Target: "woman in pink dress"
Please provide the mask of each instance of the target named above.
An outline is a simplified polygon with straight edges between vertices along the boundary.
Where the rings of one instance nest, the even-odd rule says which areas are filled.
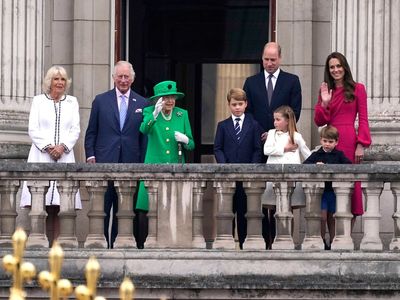
[[[371,139],[368,121],[367,104],[367,97],[364,85],[353,80],[350,68],[345,56],[337,52],[333,52],[327,57],[325,66],[324,81],[321,85],[319,98],[315,108],[314,120],[317,126],[332,125],[338,129],[340,137],[337,149],[343,151],[347,158],[357,164],[362,162],[364,155],[364,148],[368,147],[371,143]],[[362,192],[360,182],[355,182],[354,190],[352,198],[352,204],[353,224],[356,216],[363,214]],[[355,127],[355,121],[358,115],[358,128]]]

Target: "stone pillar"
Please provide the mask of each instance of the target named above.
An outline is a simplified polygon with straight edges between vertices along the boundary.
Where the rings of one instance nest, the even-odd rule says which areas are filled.
[[[305,217],[305,237],[302,246],[302,250],[324,250],[324,245],[323,241],[321,237],[321,198],[323,190],[324,183],[310,182],[302,182],[302,186],[305,193],[306,198]]]
[[[394,213],[392,217],[393,217],[394,223],[394,230],[393,237],[389,246],[390,251],[391,250],[400,250],[400,182],[391,182],[391,187],[392,193],[394,197]]]
[[[192,214],[193,210],[192,206],[193,200],[192,182],[188,181],[176,180],[178,181],[162,181],[159,186],[157,216],[157,245],[161,248],[191,248],[193,240],[193,219]]]
[[[105,215],[104,210],[104,196],[108,183],[107,181],[102,181],[88,180],[84,182],[89,195],[90,208],[88,213],[89,223],[89,232],[83,247],[87,248],[107,248],[107,242],[104,235],[104,219]]]
[[[149,201],[149,210],[147,215],[148,217],[148,235],[145,244],[145,248],[154,248],[158,247],[158,234],[157,230],[158,226],[158,215],[157,211],[158,203],[158,197],[159,193],[158,190],[160,183],[159,181],[143,181],[147,189]]]
[[[213,184],[216,189],[217,195],[217,212],[216,216],[217,222],[217,228],[216,237],[212,247],[215,249],[222,249],[231,250],[235,249],[235,244],[234,239],[232,235],[232,221],[234,217],[232,210],[233,200],[233,195],[235,190],[236,182],[220,182],[216,181]]]
[[[354,250],[354,244],[351,235],[351,220],[353,216],[351,212],[351,197],[353,190],[354,182],[334,182],[332,183],[336,196],[336,213],[334,214],[335,218],[335,236],[331,248],[333,250]]]
[[[137,182],[129,180],[115,180],[114,185],[118,195],[119,202],[117,215],[118,219],[118,234],[114,244],[114,248],[131,248],[135,247],[135,240],[133,234],[133,221],[134,215],[133,208],[134,196],[136,188]]]
[[[380,209],[380,198],[383,188],[383,182],[362,182],[363,191],[365,198],[365,212],[363,215],[363,223],[364,235],[362,240],[360,244],[360,250],[369,251],[383,251],[383,245],[379,235],[380,231],[380,222],[381,218]]]
[[[290,198],[294,190],[295,182],[275,182],[274,185],[274,190],[276,197],[276,211],[275,215],[276,221],[276,236],[274,241],[272,245],[273,250],[279,249],[286,250],[293,250],[295,246],[292,235],[292,229],[293,215],[291,211],[291,203]]]
[[[12,247],[12,243],[11,239],[13,234],[15,230],[15,220],[17,216],[16,209],[16,194],[18,190],[19,184],[19,180],[1,180],[0,183],[0,247]]]
[[[247,197],[247,212],[246,216],[247,220],[247,236],[244,245],[243,244],[244,249],[259,250],[265,250],[265,242],[262,236],[262,219],[263,217],[261,209],[261,196],[265,189],[266,183],[257,181],[252,181],[250,182],[243,182],[243,186],[245,190]]]
[[[31,210],[29,214],[31,221],[31,231],[28,238],[26,245],[29,248],[45,247],[49,247],[49,243],[46,234],[46,220],[47,214],[45,210],[45,195],[48,189],[49,185],[49,181],[27,181],[27,185],[31,194],[32,198],[31,205]]]
[[[400,1],[360,1],[332,0],[332,50],[341,52],[346,56],[352,71],[353,79],[366,85],[368,100],[368,119],[371,130],[373,143],[366,153],[366,159],[373,160],[400,160],[400,61],[397,56],[400,46],[400,36],[398,32],[400,25]]]
[[[2,77],[0,87],[0,159],[23,159],[27,157],[31,142],[27,134],[28,114],[32,97],[41,92],[42,72],[43,42],[43,0],[35,1],[1,1],[0,6],[0,65]]]
[[[203,216],[204,218],[203,209],[203,197],[206,186],[206,181],[197,181],[193,183],[193,188],[192,186],[193,194],[193,211],[192,218],[193,216],[192,225],[192,238],[193,236],[192,244],[192,248],[196,248],[205,249],[206,247],[205,239],[203,233]]]
[[[60,211],[58,215],[60,222],[60,234],[58,238],[59,244],[63,247],[74,248],[78,248],[78,243],[76,235],[76,229],[75,222],[76,218],[75,203],[75,199],[77,191],[79,186],[79,182],[75,180],[63,180],[55,182],[60,195]]]

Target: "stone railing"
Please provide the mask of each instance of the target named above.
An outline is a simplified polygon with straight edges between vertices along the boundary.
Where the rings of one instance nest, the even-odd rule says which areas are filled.
[[[246,190],[248,205],[247,210],[248,230],[245,249],[266,249],[261,233],[261,195],[265,188],[265,181],[272,181],[276,183],[277,207],[276,213],[277,233],[273,249],[294,249],[292,230],[293,215],[291,210],[289,197],[293,189],[293,182],[301,182],[306,196],[305,219],[305,236],[301,246],[303,250],[323,250],[323,242],[320,236],[320,199],[325,181],[332,181],[337,196],[336,227],[336,235],[332,245],[333,250],[353,250],[354,245],[351,235],[351,226],[350,197],[354,181],[361,181],[366,202],[363,223],[364,231],[359,250],[370,251],[381,251],[383,247],[379,234],[380,210],[380,197],[384,183],[389,183],[395,200],[393,237],[389,246],[390,250],[400,250],[400,176],[397,165],[380,165],[376,164],[354,165],[259,165],[178,164],[166,165],[125,164],[25,164],[1,163],[0,170],[0,246],[11,246],[11,236],[15,229],[16,209],[16,195],[22,181],[26,180],[32,195],[32,206],[29,213],[31,229],[27,243],[27,248],[48,247],[45,222],[46,216],[43,197],[49,185],[49,180],[57,180],[61,199],[60,214],[60,231],[59,242],[65,248],[78,248],[76,233],[76,212],[74,208],[74,196],[78,188],[86,188],[89,196],[90,209],[88,213],[89,231],[83,247],[88,248],[106,248],[106,243],[103,233],[103,196],[109,180],[113,180],[119,197],[118,225],[119,233],[115,242],[115,248],[135,248],[133,233],[133,200],[138,180],[143,180],[148,189],[150,202],[149,219],[149,233],[145,246],[149,248],[177,248],[194,249],[205,248],[205,240],[202,233],[204,215],[203,206],[203,195],[207,182],[211,182],[217,195],[216,227],[216,236],[213,245],[214,249],[234,249],[235,245],[232,235],[232,198],[236,181],[242,181]]]

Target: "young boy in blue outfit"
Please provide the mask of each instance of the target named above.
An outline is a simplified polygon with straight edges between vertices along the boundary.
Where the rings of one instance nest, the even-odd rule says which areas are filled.
[[[343,152],[335,148],[338,143],[339,135],[338,130],[334,127],[329,125],[321,129],[320,136],[320,142],[321,146],[317,151],[312,153],[303,163],[306,164],[351,164],[351,161],[345,156]],[[325,182],[325,186],[321,201],[321,235],[324,241],[325,246],[325,250],[329,250],[335,234],[335,220],[333,216],[336,210],[336,196],[332,187],[332,182]],[[329,245],[325,239],[326,225],[328,225],[328,228],[330,240]]]
[[[263,131],[257,121],[249,114],[244,113],[247,106],[247,102],[246,93],[241,88],[233,88],[228,92],[227,97],[228,105],[231,112],[231,116],[224,120],[218,123],[214,144],[214,153],[217,163],[262,163],[262,145],[260,137]],[[240,249],[242,249],[247,233],[247,221],[245,217],[247,210],[247,197],[243,187],[242,182],[236,182],[236,189],[233,198],[233,211],[236,215],[237,227]],[[233,220],[233,229],[235,226],[235,220]]]

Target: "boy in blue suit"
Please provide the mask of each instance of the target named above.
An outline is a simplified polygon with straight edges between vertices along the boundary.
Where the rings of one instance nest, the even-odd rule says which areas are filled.
[[[244,114],[247,104],[246,92],[239,88],[232,88],[227,95],[227,100],[231,113],[230,117],[218,123],[214,144],[214,153],[217,163],[262,163],[262,144],[260,138],[262,132],[262,128],[253,118],[250,114]],[[242,182],[236,182],[236,189],[233,198],[233,212],[236,213],[237,229],[240,247],[242,250],[247,232],[247,221],[245,217],[247,209],[247,197],[243,187]],[[235,223],[233,219],[233,229]]]

